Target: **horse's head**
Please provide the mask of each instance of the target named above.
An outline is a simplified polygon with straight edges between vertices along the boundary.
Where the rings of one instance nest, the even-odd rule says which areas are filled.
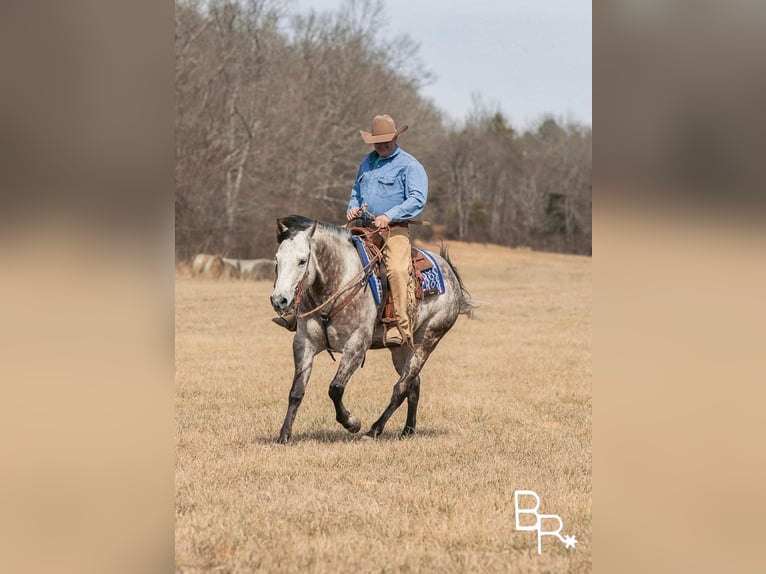
[[[290,310],[295,303],[296,297],[302,289],[312,284],[315,274],[315,270],[311,256],[312,241],[318,222],[299,216],[290,216],[285,218],[277,219],[277,238],[279,246],[275,256],[277,275],[274,290],[270,298],[272,306],[278,313],[282,314]]]

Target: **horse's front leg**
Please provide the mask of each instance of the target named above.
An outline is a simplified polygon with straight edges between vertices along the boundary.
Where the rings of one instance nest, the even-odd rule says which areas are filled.
[[[361,427],[361,421],[356,417],[352,416],[343,404],[342,400],[345,388],[352,375],[360,366],[364,358],[367,347],[360,339],[360,342],[349,341],[345,348],[336,374],[329,387],[328,393],[334,404],[336,412],[336,420],[347,430],[352,433],[358,433]]]
[[[295,369],[293,381],[289,396],[288,409],[279,436],[278,442],[285,445],[290,439],[292,435],[292,428],[296,413],[302,401],[308,381],[310,377],[313,364],[314,352],[314,348],[306,342],[306,338],[295,336],[293,343],[293,350]]]

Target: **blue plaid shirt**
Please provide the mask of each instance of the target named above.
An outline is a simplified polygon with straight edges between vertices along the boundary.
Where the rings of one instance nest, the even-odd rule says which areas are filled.
[[[374,150],[362,160],[351,194],[348,209],[358,208],[367,203],[367,210],[376,216],[384,214],[392,221],[402,221],[412,219],[422,212],[426,204],[428,189],[428,179],[424,167],[410,154],[404,151],[397,145],[392,153],[387,158],[381,158]]]

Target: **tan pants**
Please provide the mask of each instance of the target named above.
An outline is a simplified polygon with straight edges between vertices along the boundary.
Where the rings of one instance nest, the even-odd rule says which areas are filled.
[[[411,248],[408,229],[404,227],[391,227],[389,233],[388,240],[383,252],[387,269],[387,274],[396,316],[403,334],[407,343],[412,343],[413,329],[411,317],[414,321],[415,299],[415,287],[411,269]]]

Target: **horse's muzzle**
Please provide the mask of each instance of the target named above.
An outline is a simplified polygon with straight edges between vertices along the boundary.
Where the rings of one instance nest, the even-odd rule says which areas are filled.
[[[291,302],[287,300],[287,298],[282,295],[273,294],[270,298],[271,303],[273,308],[277,313],[284,314],[289,310],[291,306]]]

